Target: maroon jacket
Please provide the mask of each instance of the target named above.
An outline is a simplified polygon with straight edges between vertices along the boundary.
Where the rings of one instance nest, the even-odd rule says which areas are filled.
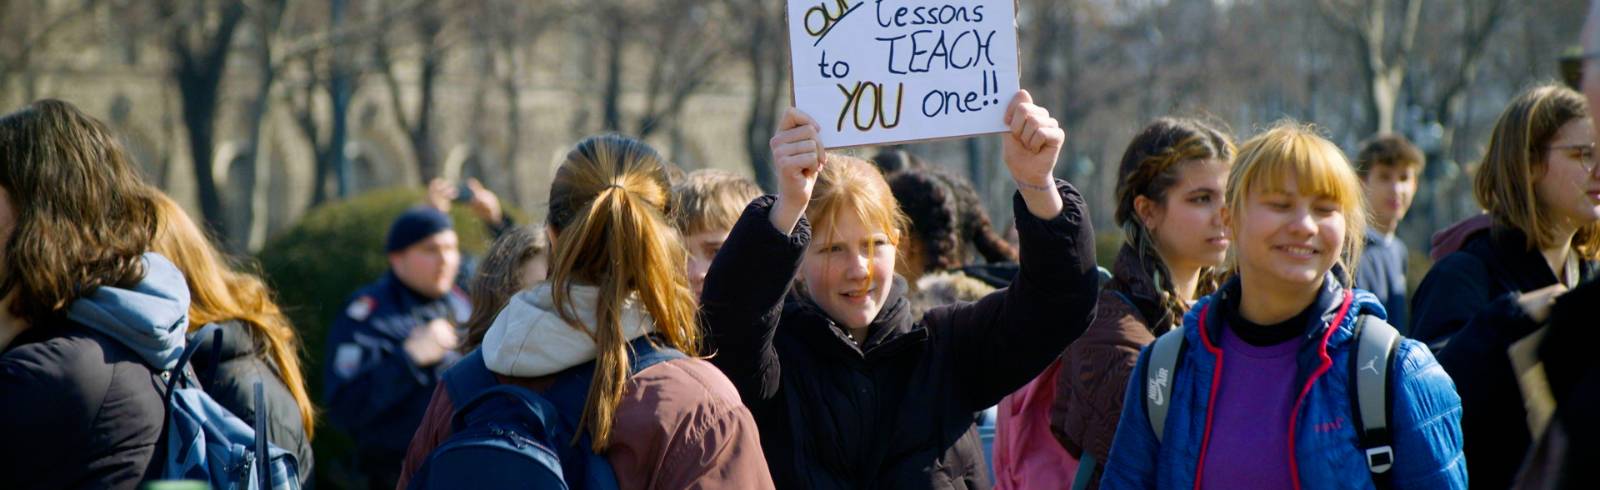
[[[1081,460],[1085,451],[1092,455],[1102,468],[1107,460],[1120,415],[1128,381],[1142,347],[1172,328],[1173,318],[1152,326],[1147,319],[1161,317],[1162,311],[1157,290],[1151,282],[1151,274],[1140,264],[1137,255],[1125,244],[1117,255],[1112,281],[1101,290],[1098,300],[1098,315],[1081,337],[1070,345],[1062,355],[1062,367],[1056,379],[1056,395],[1050,414],[1052,431],[1069,453]],[[1100,472],[1097,468],[1088,488],[1097,488]]]
[[[743,406],[734,387],[715,367],[700,359],[677,359],[656,364],[632,376],[615,415],[611,445],[606,454],[622,489],[680,489],[705,488],[772,489],[754,420]],[[428,408],[405,457],[398,489],[405,490],[413,473],[425,462],[429,454],[452,434],[450,421],[456,409],[443,381],[435,389]],[[548,387],[556,377],[516,378],[496,375],[504,382],[539,391]]]

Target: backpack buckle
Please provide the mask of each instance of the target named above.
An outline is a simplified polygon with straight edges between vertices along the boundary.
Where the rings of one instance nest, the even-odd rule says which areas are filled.
[[[1370,472],[1376,474],[1381,474],[1386,472],[1391,468],[1393,461],[1393,453],[1390,445],[1386,445],[1378,447],[1366,449],[1367,464]]]

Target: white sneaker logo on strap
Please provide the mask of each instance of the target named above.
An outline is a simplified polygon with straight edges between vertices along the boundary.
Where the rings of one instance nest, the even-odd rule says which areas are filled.
[[[1368,360],[1364,365],[1362,365],[1358,371],[1362,371],[1371,370],[1375,374],[1381,374],[1376,367],[1376,363],[1377,363],[1379,359],[1376,355]]]
[[[1166,401],[1164,395],[1165,390],[1169,383],[1169,369],[1160,367],[1155,376],[1151,379],[1147,388],[1148,398],[1156,405],[1164,405]]]

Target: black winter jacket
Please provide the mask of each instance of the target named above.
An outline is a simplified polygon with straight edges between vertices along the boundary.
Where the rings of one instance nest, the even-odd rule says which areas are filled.
[[[96,330],[63,320],[61,325],[36,325],[22,332],[0,356],[0,453],[0,488],[18,489],[116,488],[133,490],[159,467],[158,446],[165,420],[162,379],[132,349]]]
[[[974,415],[1029,382],[1084,330],[1094,316],[1098,277],[1094,262],[1093,233],[1082,198],[1071,185],[1057,182],[1065,207],[1061,215],[1047,221],[1031,216],[1019,195],[1013,198],[1024,260],[1013,285],[975,302],[935,308],[919,320],[910,315],[902,281],[897,280],[889,300],[871,324],[862,349],[805,297],[790,297],[790,287],[811,234],[805,219],[787,236],[769,224],[773,196],[759,198],[746,209],[712,264],[702,298],[702,315],[713,349],[712,360],[734,383],[758,423],[768,464],[778,488],[987,488],[991,485],[974,421]]]
[[[218,322],[222,337],[221,349],[213,349],[212,338],[195,338],[189,340],[200,344],[191,363],[206,392],[218,403],[248,424],[254,425],[255,417],[254,383],[258,380],[263,383],[265,400],[268,408],[268,422],[267,435],[270,442],[293,453],[296,458],[302,484],[309,484],[314,463],[312,451],[296,401],[279,374],[278,366],[269,358],[267,342],[254,336],[245,325],[237,321]],[[218,361],[213,368],[213,358]]]
[[[1440,364],[1454,381],[1463,403],[1462,424],[1465,450],[1473,488],[1507,488],[1511,483],[1532,441],[1520,390],[1506,349],[1540,327],[1523,312],[1516,299],[1520,294],[1557,283],[1557,278],[1539,251],[1527,248],[1526,236],[1518,229],[1498,225],[1467,239],[1462,248],[1435,264],[1421,282],[1412,303],[1412,336],[1435,349]],[[1595,263],[1586,261],[1581,268],[1582,277],[1594,276]]]

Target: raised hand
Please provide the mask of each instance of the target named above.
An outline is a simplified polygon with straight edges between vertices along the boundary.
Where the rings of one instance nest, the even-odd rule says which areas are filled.
[[[1063,205],[1054,185],[1053,171],[1065,140],[1064,131],[1046,109],[1034,104],[1030,94],[1024,90],[1019,90],[1008,107],[1004,121],[1011,129],[1003,137],[1003,158],[1031,213],[1042,219],[1050,219],[1061,213]]]
[[[427,184],[427,195],[426,200],[429,205],[443,212],[447,213],[451,210],[452,201],[457,197],[457,188],[448,181],[442,178],[434,178]]]
[[[772,160],[779,186],[778,200],[771,212],[770,219],[775,228],[789,234],[804,212],[809,201],[818,175],[825,161],[826,155],[818,136],[821,127],[812,118],[796,108],[790,107],[784,114],[778,126],[778,131],[769,142],[772,153]]]
[[[472,196],[469,203],[473,211],[478,217],[486,222],[497,225],[503,221],[503,210],[496,194],[486,188],[475,177],[466,181],[467,187],[472,190]]]

